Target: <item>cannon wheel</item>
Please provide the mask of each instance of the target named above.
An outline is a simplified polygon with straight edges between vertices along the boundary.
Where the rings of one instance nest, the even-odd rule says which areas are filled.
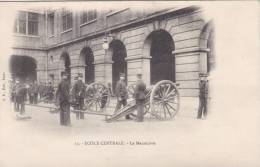
[[[176,86],[172,81],[166,80],[162,80],[154,85],[154,86],[151,93],[150,100],[151,116],[153,116],[158,119],[162,120],[166,120],[174,118],[174,117],[177,113],[179,110],[180,105],[180,101],[179,92]]]
[[[106,107],[108,106],[110,101],[111,95],[108,88],[103,84],[98,82],[94,82],[87,86],[86,91],[85,103],[85,107],[88,111],[99,112],[104,112]]]

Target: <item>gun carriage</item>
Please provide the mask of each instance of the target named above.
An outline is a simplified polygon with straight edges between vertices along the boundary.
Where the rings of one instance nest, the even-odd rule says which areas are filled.
[[[136,111],[136,107],[135,100],[133,99],[135,84],[129,85],[128,87],[128,91],[130,98],[128,101],[128,104],[116,112],[109,112],[109,110],[111,99],[115,101],[111,95],[111,91],[107,86],[102,83],[98,82],[90,83],[86,88],[86,94],[84,100],[84,106],[83,110],[79,110],[73,109],[70,111],[75,112],[82,112],[88,114],[102,115],[106,116],[106,122],[112,122],[124,117],[129,114],[135,117],[137,115]],[[169,80],[162,80],[151,86],[147,88],[145,94],[146,94],[145,103],[144,117],[147,117],[153,119],[164,120],[168,120],[173,119],[178,112],[180,107],[180,98],[178,89],[176,84]],[[53,107],[43,106],[37,105],[33,105],[40,107],[49,108],[51,112],[56,112],[60,109]],[[72,106],[74,105],[72,102]]]

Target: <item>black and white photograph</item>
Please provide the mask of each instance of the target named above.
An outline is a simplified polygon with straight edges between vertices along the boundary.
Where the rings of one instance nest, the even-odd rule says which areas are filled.
[[[41,167],[45,166],[58,167],[76,167],[91,166],[100,167],[145,166],[213,167],[217,166],[232,167],[259,166],[260,146],[260,115],[259,111],[260,103],[260,44],[260,17],[259,2],[255,1],[203,1],[79,1],[58,1],[54,2],[28,1],[0,2],[1,39],[0,44],[1,54],[0,58],[1,100],[0,131],[0,167]]]

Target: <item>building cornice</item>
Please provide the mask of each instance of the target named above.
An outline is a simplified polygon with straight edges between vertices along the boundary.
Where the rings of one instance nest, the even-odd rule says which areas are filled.
[[[146,24],[153,21],[156,18],[160,19],[161,18],[172,17],[180,12],[184,10],[186,11],[190,11],[191,13],[200,11],[202,10],[198,7],[193,5],[184,5],[186,6],[177,7],[172,9],[168,9],[164,11],[157,12],[146,16],[146,17],[134,19],[127,22],[104,29],[85,35],[81,36],[82,37],[77,38],[64,42],[63,42],[50,46],[36,48],[26,47],[16,46],[12,48],[17,49],[26,49],[33,50],[48,51],[52,49],[63,47],[74,43],[80,42],[91,39],[100,37],[105,35],[106,32],[112,32],[110,33],[116,32],[121,30],[126,29],[130,27],[135,27],[139,25]],[[184,15],[187,13],[183,14]]]
[[[19,46],[14,46],[11,48],[16,49],[32,50],[43,51],[48,51],[48,49],[43,47],[39,47],[35,48],[37,47],[33,47]]]
[[[193,12],[195,11],[197,12],[201,10],[199,7],[195,6],[185,5],[187,6],[177,7],[173,9],[169,9],[165,11],[156,13],[139,19],[136,19],[128,21],[128,22],[113,26],[106,29],[104,29],[97,31],[96,32],[81,36],[81,37],[54,45],[50,46],[47,47],[47,50],[53,49],[66,46],[71,44],[74,43],[99,37],[105,35],[106,32],[112,32],[112,33],[122,29],[128,28],[131,26],[135,27],[136,25],[146,23],[153,21],[154,18],[161,18],[161,17],[165,18],[165,15],[169,15],[169,17],[171,17],[177,13],[184,10],[189,11],[189,10]]]

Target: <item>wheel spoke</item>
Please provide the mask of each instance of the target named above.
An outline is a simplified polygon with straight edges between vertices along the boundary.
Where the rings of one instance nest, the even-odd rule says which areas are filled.
[[[171,112],[170,112],[168,107],[167,104],[165,106],[167,110],[167,111],[171,118],[172,118],[172,116]]]
[[[167,118],[165,108],[164,104],[162,104],[164,116],[164,118]]]
[[[165,97],[167,98],[172,95],[175,95],[176,94],[176,90],[174,89]]]
[[[176,109],[172,106],[169,104],[167,103],[165,104],[171,108],[176,112]]]
[[[166,97],[167,96],[170,90],[171,86],[172,85],[168,84],[168,87],[165,93]]]

